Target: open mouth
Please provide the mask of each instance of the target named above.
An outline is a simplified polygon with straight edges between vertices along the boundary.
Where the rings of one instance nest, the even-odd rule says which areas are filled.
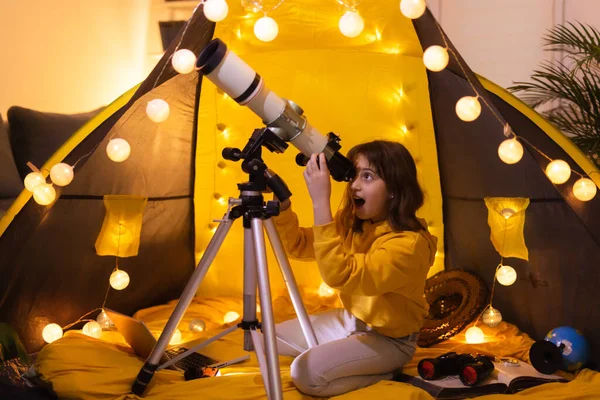
[[[356,208],[360,208],[365,205],[365,200],[361,198],[354,198],[354,204]]]

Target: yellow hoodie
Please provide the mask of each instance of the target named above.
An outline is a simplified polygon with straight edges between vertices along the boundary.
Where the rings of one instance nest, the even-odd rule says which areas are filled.
[[[340,298],[345,308],[356,317],[384,335],[394,338],[402,337],[418,331],[429,308],[424,296],[424,289],[427,273],[434,260],[438,239],[426,230],[395,232],[386,221],[373,224],[367,221],[363,223],[363,233],[349,232],[344,238],[338,221],[339,213],[335,216],[333,222],[311,228],[300,228],[296,214],[290,208],[273,219],[281,236],[282,241],[290,257],[301,260],[316,260],[325,283],[338,290]]]

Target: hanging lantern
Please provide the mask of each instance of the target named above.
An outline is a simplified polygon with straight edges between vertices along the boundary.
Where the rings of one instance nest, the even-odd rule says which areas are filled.
[[[546,168],[546,174],[553,184],[562,184],[566,182],[569,178],[571,174],[571,170],[567,162],[557,159],[549,163]]]
[[[56,196],[56,192],[52,184],[43,183],[38,185],[34,188],[33,193],[34,201],[39,204],[44,206],[51,204],[55,200]]]
[[[434,45],[427,48],[423,54],[423,58],[424,64],[428,70],[435,72],[442,71],[448,65],[449,59],[449,55],[447,49],[441,46]]]
[[[203,11],[207,19],[213,22],[219,22],[223,20],[227,17],[229,9],[226,0],[204,0],[204,6]]]
[[[65,163],[60,163],[53,166],[50,171],[50,177],[53,183],[59,186],[65,186],[71,183],[73,179],[74,175],[73,171],[73,167]]]
[[[55,323],[50,323],[43,328],[42,335],[43,338],[46,343],[51,343],[59,339],[63,336],[63,331],[61,327],[57,324]]]
[[[174,53],[171,61],[173,67],[178,73],[183,74],[187,74],[195,70],[196,57],[195,54],[191,51],[187,49],[180,49]]]
[[[483,343],[484,341],[484,334],[482,330],[478,327],[473,326],[473,327],[468,328],[465,334],[467,343],[472,344],[476,344]]]
[[[46,183],[46,180],[41,172],[31,172],[25,177],[24,181],[24,185],[27,190],[31,192],[33,192],[35,188],[36,187],[41,184]]]
[[[491,306],[482,314],[482,319],[485,324],[491,328],[493,328],[499,325],[502,321],[502,316],[500,312],[496,309]]]
[[[165,100],[161,99],[153,99],[147,103],[146,112],[148,116],[153,122],[158,123],[165,121],[169,116],[170,112],[170,108],[168,104]]]
[[[400,9],[403,15],[407,18],[414,19],[421,17],[425,11],[426,7],[425,0],[401,0],[400,5]]]
[[[118,290],[122,290],[126,288],[130,282],[130,278],[128,274],[124,271],[120,270],[115,270],[111,275],[109,279],[110,284],[113,289]]]
[[[363,31],[364,27],[364,21],[362,17],[355,11],[346,11],[339,20],[338,27],[339,25],[339,29],[344,36],[351,38],[358,36]]]
[[[504,163],[509,164],[514,164],[521,160],[524,151],[522,145],[517,139],[513,138],[504,140],[500,145],[498,149],[498,153],[499,157]]]
[[[506,265],[502,265],[498,269],[496,273],[496,277],[499,283],[505,286],[510,286],[515,282],[517,278],[517,274],[514,268]]]
[[[260,40],[264,42],[269,42],[273,40],[277,37],[278,33],[278,25],[276,21],[272,18],[266,16],[257,20],[254,26],[254,33],[256,37]]]
[[[94,321],[90,321],[85,324],[82,330],[82,333],[88,336],[96,338],[100,338],[102,333],[102,328],[100,324],[98,322]]]
[[[471,122],[478,118],[481,112],[481,106],[477,98],[473,96],[463,96],[456,104],[456,113],[458,117],[462,120],[466,122]]]
[[[189,331],[198,333],[206,330],[206,325],[204,321],[200,319],[195,319],[191,321],[190,322],[189,327]]]
[[[125,140],[120,138],[117,138],[110,140],[107,146],[106,151],[109,158],[110,159],[115,162],[121,162],[125,160],[129,157],[131,150],[129,143]]]
[[[588,201],[595,197],[597,190],[596,184],[590,179],[586,178],[581,178],[577,180],[573,186],[573,193],[576,198],[581,201]]]

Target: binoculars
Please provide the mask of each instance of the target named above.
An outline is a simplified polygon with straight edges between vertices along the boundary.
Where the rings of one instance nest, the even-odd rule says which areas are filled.
[[[450,352],[442,355],[436,358],[427,358],[420,361],[418,365],[418,372],[421,377],[426,380],[438,380],[447,376],[458,375],[462,383],[467,386],[475,386],[487,378],[495,368],[491,357],[484,355],[458,354],[454,352]]]

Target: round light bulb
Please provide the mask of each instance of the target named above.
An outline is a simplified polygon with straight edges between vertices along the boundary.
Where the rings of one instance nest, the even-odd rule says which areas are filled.
[[[41,172],[31,172],[25,177],[24,181],[24,185],[27,190],[31,192],[33,192],[35,188],[36,187],[41,184],[46,183],[46,180]]]
[[[65,186],[71,183],[74,176],[73,167],[65,163],[60,163],[53,166],[50,171],[50,177],[53,183],[59,186]]]
[[[108,315],[103,309],[98,315],[96,319],[96,320],[100,325],[103,330],[107,330],[114,326],[113,322],[112,321]]]
[[[466,122],[471,122],[478,118],[481,112],[481,106],[477,98],[473,96],[463,96],[456,104],[456,113],[458,117],[462,120]]]
[[[517,139],[513,138],[504,140],[500,145],[498,149],[498,153],[499,157],[504,163],[509,164],[514,164],[521,160],[524,151],[522,145]]]
[[[130,281],[129,275],[124,271],[120,270],[115,270],[110,276],[109,280],[111,287],[115,289],[116,290],[121,290],[125,289],[128,285]]]
[[[330,287],[324,282],[322,282],[318,290],[318,295],[321,297],[330,297],[334,295],[335,294],[335,290]]]
[[[465,334],[467,343],[472,344],[476,344],[483,343],[484,341],[484,334],[482,330],[478,327],[473,326],[473,327],[468,328]]]
[[[48,205],[52,203],[56,197],[56,192],[52,184],[44,183],[38,185],[34,188],[33,195],[35,202],[41,205]]]
[[[120,138],[116,138],[109,141],[106,149],[108,157],[115,162],[121,162],[125,160],[129,157],[131,150],[129,143],[125,140]]]
[[[424,13],[426,8],[426,4],[424,0],[400,0],[400,9],[403,15],[408,18],[413,19],[419,18]]]
[[[482,319],[485,324],[490,327],[493,328],[499,325],[502,321],[502,316],[500,312],[496,309],[490,306],[482,315]]]
[[[169,345],[176,345],[181,343],[182,339],[182,334],[180,330],[178,329],[176,329],[171,338],[169,342]]]
[[[200,319],[195,319],[191,321],[190,322],[189,327],[189,331],[198,333],[206,330],[206,325],[204,321]]]
[[[63,331],[61,327],[57,324],[55,323],[50,323],[44,327],[42,332],[42,336],[45,342],[50,343],[51,343],[59,339],[63,336]]]
[[[85,324],[82,330],[82,333],[88,336],[96,338],[100,338],[101,337],[102,329],[101,325],[98,322],[94,321],[90,321]]]
[[[505,286],[510,286],[515,282],[517,278],[517,274],[514,268],[506,265],[502,265],[496,272],[496,277],[499,283]]]
[[[585,178],[581,178],[577,180],[573,186],[573,193],[576,198],[581,201],[588,201],[595,197],[597,191],[597,187],[595,183],[591,179]]]
[[[238,313],[234,311],[230,311],[225,314],[223,319],[225,324],[227,324],[235,321],[239,319],[240,317],[239,313]]]
[[[358,36],[363,31],[364,27],[364,21],[362,17],[355,11],[347,11],[340,17],[338,25],[339,29],[344,36],[352,38]]]
[[[226,0],[205,0],[204,5],[203,12],[207,19],[213,22],[218,22],[223,20],[227,17],[229,9]]]
[[[424,66],[431,71],[436,72],[443,70],[448,65],[449,59],[449,55],[447,49],[442,46],[434,45],[427,48],[423,55]]]
[[[243,7],[246,11],[254,13],[258,12],[262,10],[262,6],[259,1],[255,0],[241,0],[242,7]]]
[[[169,116],[170,112],[170,108],[168,104],[165,100],[161,99],[153,99],[147,103],[146,112],[148,116],[153,122],[158,123],[165,121]]]
[[[273,40],[277,37],[278,33],[278,25],[276,21],[272,18],[266,16],[257,20],[254,26],[254,33],[256,37],[260,40],[264,42],[269,42]]]
[[[195,54],[191,51],[187,49],[181,49],[174,53],[171,61],[173,67],[178,73],[183,74],[187,74],[195,70],[196,57]]]
[[[552,183],[557,184],[562,184],[566,182],[569,178],[571,174],[571,170],[567,162],[557,159],[549,163],[546,168],[546,174]]]

